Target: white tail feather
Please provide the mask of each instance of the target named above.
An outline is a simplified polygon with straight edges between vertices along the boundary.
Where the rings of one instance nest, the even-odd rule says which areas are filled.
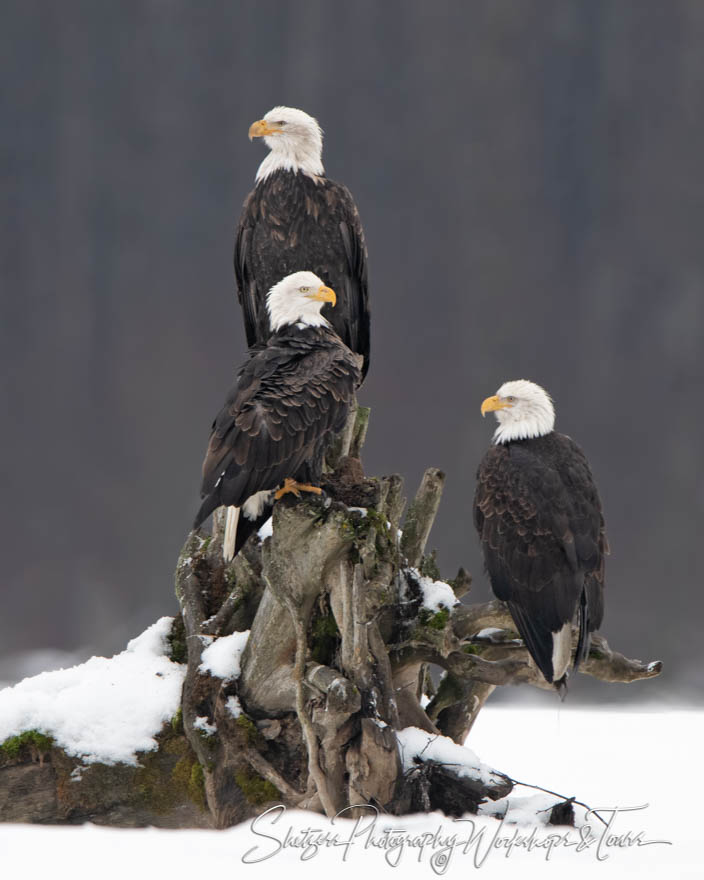
[[[552,654],[553,676],[553,681],[555,682],[562,678],[569,666],[571,657],[572,641],[572,628],[571,621],[567,621],[559,631],[552,633],[553,647]]]
[[[230,562],[234,558],[237,529],[240,511],[240,507],[228,506],[226,514],[226,522],[223,543],[223,557],[226,562]]]

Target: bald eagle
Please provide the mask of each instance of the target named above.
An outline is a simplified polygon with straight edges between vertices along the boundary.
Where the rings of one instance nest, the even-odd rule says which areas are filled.
[[[495,596],[507,603],[519,634],[545,679],[564,694],[572,653],[572,623],[577,617],[579,632],[574,668],[587,656],[591,632],[600,626],[603,615],[604,558],[608,551],[601,501],[586,458],[579,446],[568,436],[553,431],[555,417],[552,400],[543,388],[526,380],[508,381],[482,403],[481,414],[494,411],[499,422],[492,444],[479,466],[473,516],[481,542],[486,568]]]
[[[305,271],[289,275],[271,288],[265,304],[273,332],[265,346],[251,351],[214,422],[203,466],[202,502],[193,526],[197,529],[212,511],[224,504],[229,508],[223,554],[230,560],[268,514],[274,499],[287,492],[322,492],[315,484],[320,480],[323,452],[330,439],[343,428],[360,379],[359,358],[344,345],[320,310],[325,303],[335,306],[336,294],[313,273]]]
[[[370,325],[368,301],[367,254],[361,221],[351,194],[346,187],[325,177],[322,162],[322,134],[318,121],[301,110],[285,107],[276,107],[249,128],[249,138],[262,137],[271,151],[259,167],[254,188],[245,201],[236,235],[234,251],[234,267],[240,305],[243,310],[247,342],[250,347],[266,343],[271,331],[265,304],[266,296],[271,287],[287,275],[300,270],[311,270],[337,292],[338,304],[333,313],[325,312],[334,329],[346,345],[364,359],[362,373],[364,378],[369,365]]]

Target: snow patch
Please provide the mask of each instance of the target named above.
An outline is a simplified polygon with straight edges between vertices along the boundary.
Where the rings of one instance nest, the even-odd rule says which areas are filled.
[[[268,518],[257,532],[260,542],[262,542],[268,538],[272,537],[273,533],[273,516]]]
[[[437,581],[423,575],[415,568],[410,568],[405,570],[412,575],[414,582],[418,584],[422,595],[422,606],[427,609],[435,613],[443,609],[451,610],[455,605],[460,604],[450,585],[445,582]]]
[[[460,603],[449,584],[441,581],[434,581],[429,578],[424,577],[420,579],[420,586],[423,593],[423,606],[432,611],[437,612],[444,608],[449,609]]]
[[[408,727],[396,732],[399,744],[404,772],[413,769],[417,763],[416,759],[450,765],[458,776],[478,779],[485,785],[502,782],[502,777],[482,762],[473,751],[454,742],[451,738],[428,732],[416,727]]]
[[[199,671],[209,673],[214,676],[223,679],[230,679],[237,678],[241,672],[240,665],[241,655],[246,645],[250,630],[220,637],[211,642],[202,653],[202,661],[199,667]]]
[[[170,660],[165,655],[173,618],[164,616],[128,644],[126,650],[110,658],[92,657],[84,663],[67,669],[41,673],[0,692],[0,742],[28,730],[36,730],[53,737],[57,745],[69,755],[82,759],[84,763],[137,764],[137,753],[152,751],[158,747],[154,737],[179,708],[185,667]]]
[[[556,805],[563,802],[564,798],[559,797],[545,793],[539,793],[528,796],[520,797],[510,795],[495,801],[487,801],[478,805],[478,814],[503,819],[504,823],[529,826],[548,825],[552,809]],[[575,820],[577,827],[584,825],[583,808],[576,806],[575,811]]]
[[[194,729],[201,731],[209,736],[215,735],[217,731],[217,726],[213,723],[209,722],[207,716],[197,716],[193,724]]]
[[[504,631],[499,628],[492,627],[488,627],[484,628],[477,633],[475,637],[480,638],[488,639],[500,634]]]
[[[242,714],[242,708],[239,700],[237,696],[229,696],[225,703],[225,707],[230,716],[236,719]]]

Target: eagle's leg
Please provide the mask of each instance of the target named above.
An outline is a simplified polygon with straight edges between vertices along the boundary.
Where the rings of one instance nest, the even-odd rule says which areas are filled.
[[[288,493],[292,493],[299,498],[302,491],[317,494],[322,494],[322,489],[312,485],[304,483],[300,483],[291,478],[285,478],[284,485],[275,494],[275,500],[279,500],[283,496]]]

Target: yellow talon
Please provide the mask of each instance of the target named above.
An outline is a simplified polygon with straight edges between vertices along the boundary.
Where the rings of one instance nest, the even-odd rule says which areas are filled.
[[[286,494],[291,493],[300,498],[301,491],[317,494],[322,494],[322,490],[318,487],[307,484],[298,483],[298,482],[291,478],[285,478],[284,485],[275,494],[275,500],[278,500]]]

